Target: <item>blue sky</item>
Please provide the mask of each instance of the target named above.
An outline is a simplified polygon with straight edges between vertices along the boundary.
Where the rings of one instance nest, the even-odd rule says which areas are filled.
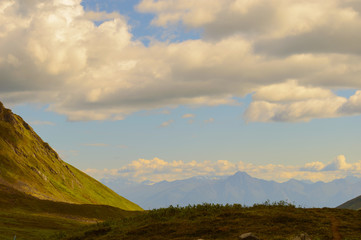
[[[310,1],[303,5],[292,1],[281,2],[226,0],[227,4],[219,0],[200,1],[162,0],[110,0],[104,1],[52,0],[45,3],[41,0],[34,0],[35,4],[5,0],[0,6],[0,22],[5,22],[0,37],[1,101],[31,124],[38,134],[61,154],[64,160],[96,177],[125,177],[135,180],[173,180],[199,175],[225,175],[244,170],[253,176],[282,181],[291,178],[329,181],[337,177],[361,174],[361,129],[359,125],[361,119],[360,34],[355,30],[361,27],[361,5],[356,1],[333,0],[323,4]],[[20,35],[22,40],[14,42]]]

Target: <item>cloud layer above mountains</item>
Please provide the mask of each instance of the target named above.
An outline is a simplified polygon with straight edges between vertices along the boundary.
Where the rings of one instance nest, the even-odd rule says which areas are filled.
[[[269,180],[284,181],[292,178],[304,180],[319,181],[330,181],[339,178],[343,178],[347,176],[354,176],[361,177],[361,162],[352,163],[347,163],[345,156],[339,155],[332,161],[326,164],[319,162],[306,163],[304,166],[298,166],[276,165],[272,164],[264,165],[257,165],[250,163],[239,162],[235,163],[225,160],[219,160],[216,162],[205,161],[201,162],[194,161],[190,162],[176,161],[170,162],[157,158],[149,160],[145,159],[140,159],[118,169],[89,169],[85,170],[86,173],[98,179],[107,178],[125,178],[129,180],[138,182],[145,181],[150,181],[157,182],[165,180],[170,181],[186,179],[192,177],[207,176],[211,176],[215,177],[231,175],[239,171],[245,171],[253,177]]]
[[[308,121],[314,118],[329,118],[361,114],[361,91],[361,78],[361,7],[358,0],[323,0],[319,1],[263,0],[248,1],[244,0],[142,0],[136,8],[139,12],[156,14],[151,24],[165,29],[172,28],[200,29],[203,33],[200,39],[174,42],[153,40],[148,47],[133,36],[126,18],[117,13],[86,12],[81,5],[81,0],[2,0],[0,4],[0,55],[0,97],[7,105],[28,102],[48,104],[50,110],[64,114],[72,121],[119,119],[138,111],[183,105],[190,106],[211,106],[237,104],[235,98],[253,94],[253,102],[249,105],[245,115],[246,121]],[[335,92],[343,89],[352,89],[357,92],[349,98],[338,96]],[[104,21],[97,26],[93,21]]]

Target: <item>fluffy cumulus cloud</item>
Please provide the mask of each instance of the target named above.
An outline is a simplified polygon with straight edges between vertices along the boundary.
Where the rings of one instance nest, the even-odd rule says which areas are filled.
[[[308,121],[313,118],[329,118],[343,116],[342,110],[355,96],[351,97],[350,101],[343,97],[337,96],[331,91],[320,88],[299,86],[295,81],[287,81],[289,82],[261,87],[253,96],[254,101],[250,105],[245,114],[246,118],[250,121],[260,121],[264,122],[273,121]]]
[[[190,28],[203,28],[206,37],[217,39],[236,34],[240,34],[262,40],[260,46],[268,51],[277,51],[276,54],[309,50],[322,51],[331,48],[333,52],[335,48],[344,49],[356,47],[360,34],[357,30],[360,26],[359,5],[357,1],[331,0],[312,1],[308,0],[301,1],[283,0],[256,0],[252,1],[244,0],[193,0],[189,1],[177,0],[143,0],[138,6],[138,11],[155,13],[156,17],[152,23],[156,25],[165,27],[169,25],[181,23]],[[273,46],[278,45],[276,49],[266,46],[268,44]],[[322,41],[329,37],[327,43]],[[346,45],[344,41],[353,45]],[[280,39],[283,41],[275,41]]]
[[[303,166],[279,165],[270,164],[266,165],[257,165],[250,163],[246,163],[241,161],[236,163],[225,160],[219,160],[215,162],[207,161],[200,162],[194,161],[189,162],[179,161],[170,162],[157,158],[149,160],[145,159],[140,159],[118,169],[105,169],[101,170],[95,169],[87,169],[85,172],[99,179],[104,178],[114,178],[119,177],[138,182],[147,181],[157,182],[165,180],[170,181],[179,180],[199,176],[208,176],[215,177],[232,175],[238,171],[242,171],[246,172],[252,176],[263,179],[281,181],[285,181],[292,178],[305,180],[318,181],[331,181],[337,178],[342,178],[348,176],[354,176],[361,177],[361,162],[352,163],[347,163],[345,156],[339,155],[332,161],[326,164],[321,162],[315,162],[307,163]]]
[[[348,99],[336,95],[332,90],[343,89],[361,89],[360,75],[361,71],[361,34],[359,30],[361,26],[360,4],[354,0],[293,1],[289,0],[157,0],[143,0],[135,7],[139,12],[156,14],[152,23],[166,31],[175,27],[198,29],[204,33],[199,39],[176,41],[152,41],[148,47],[134,37],[126,19],[118,13],[88,12],[81,6],[81,0],[1,0],[0,8],[0,99],[8,104],[31,102],[49,104],[49,109],[67,116],[74,121],[87,120],[122,119],[128,115],[141,110],[151,110],[182,105],[191,106],[211,106],[237,104],[236,99],[252,93],[254,99],[245,115],[247,121],[307,121],[314,118],[327,118],[361,114],[360,91]],[[93,21],[102,21],[99,26]]]

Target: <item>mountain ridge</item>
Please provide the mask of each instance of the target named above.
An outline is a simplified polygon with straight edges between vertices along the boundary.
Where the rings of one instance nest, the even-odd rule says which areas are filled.
[[[101,182],[110,187],[120,194],[137,203],[145,209],[151,209],[178,205],[183,206],[190,204],[200,204],[204,202],[219,204],[231,204],[236,203],[250,206],[256,203],[262,203],[268,200],[272,202],[283,201],[287,201],[303,207],[335,207],[348,200],[360,195],[361,191],[361,179],[353,178],[337,179],[331,182],[321,182],[311,183],[294,179],[281,183],[252,177],[244,172],[237,172],[236,174],[226,177],[222,177],[218,179],[210,178],[192,178],[170,182],[161,182],[148,185],[137,183],[132,183],[122,184],[128,180],[122,179],[102,179]]]
[[[348,209],[357,210],[361,210],[361,195],[359,196],[358,196],[350,200],[349,200],[338,206],[336,207],[339,209]]]

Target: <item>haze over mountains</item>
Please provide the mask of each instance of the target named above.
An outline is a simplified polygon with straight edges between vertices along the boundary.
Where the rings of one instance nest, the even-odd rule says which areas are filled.
[[[197,178],[198,177],[170,182],[164,181],[150,185],[146,183],[138,183],[130,182],[120,178],[116,179],[101,179],[102,182],[120,194],[137,203],[145,209],[150,209],[178,205],[185,206],[189,204],[212,203],[229,204],[238,203],[246,205],[252,205],[255,203],[264,203],[266,200],[275,201],[285,200],[298,206],[307,207],[335,207],[361,194],[361,179],[354,177],[348,177],[344,179],[338,179],[328,183],[322,182],[311,183],[313,182],[300,181],[292,179],[286,182],[281,183],[254,178],[244,172],[237,172],[236,174],[219,179],[205,178],[207,177]]]

